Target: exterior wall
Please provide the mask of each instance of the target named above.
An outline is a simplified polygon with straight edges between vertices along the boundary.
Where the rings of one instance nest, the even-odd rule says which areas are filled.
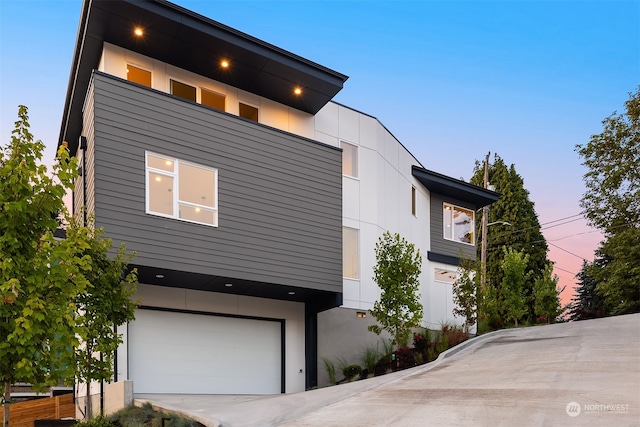
[[[475,211],[475,206],[469,204],[440,194],[432,194],[431,199],[431,213],[432,217],[431,228],[431,251],[442,255],[446,255],[456,257],[460,256],[460,250],[462,250],[465,257],[470,257],[475,261],[476,255],[476,246],[450,240],[444,239],[444,230],[443,203],[448,203]]]
[[[95,200],[96,226],[105,227],[116,246],[125,241],[128,249],[137,252],[135,264],[338,292],[341,287],[341,153],[333,148],[141,87],[101,74],[94,74],[94,87],[95,153]],[[219,227],[211,227],[145,214],[145,149],[218,169]]]
[[[191,311],[280,319],[285,319],[285,388],[287,393],[305,391],[305,349],[304,304],[300,303],[209,292],[167,287],[139,284],[136,297],[141,305]],[[123,335],[123,343],[119,348],[117,354],[117,381],[127,380],[128,376],[126,327],[118,329]]]
[[[95,212],[95,180],[94,157],[94,140],[95,136],[94,127],[94,91],[92,86],[88,92],[86,98],[83,115],[83,134],[87,139],[87,150],[78,149],[77,155],[79,163],[82,168],[82,174],[76,181],[73,196],[73,213],[79,213],[84,206],[87,212]]]

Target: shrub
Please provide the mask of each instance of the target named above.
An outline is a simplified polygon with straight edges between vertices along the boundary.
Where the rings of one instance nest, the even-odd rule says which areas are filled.
[[[420,333],[415,333],[414,335],[413,344],[416,351],[421,354],[425,355],[428,347],[429,341],[429,334],[426,328]]]
[[[112,427],[115,425],[106,418],[102,417],[97,417],[90,420],[86,421],[79,422],[74,425],[77,427]]]
[[[351,381],[357,376],[361,373],[362,369],[359,365],[349,365],[343,368],[343,374],[344,376],[346,381]]]
[[[329,382],[332,386],[336,384],[336,369],[335,365],[331,360],[324,358],[322,358],[323,364],[328,376]]]
[[[377,361],[380,356],[376,348],[370,347],[365,347],[362,357],[362,360],[369,376],[372,376],[374,373]]]
[[[400,370],[409,368],[415,366],[414,351],[410,347],[406,346],[402,346],[396,350],[397,368]]]

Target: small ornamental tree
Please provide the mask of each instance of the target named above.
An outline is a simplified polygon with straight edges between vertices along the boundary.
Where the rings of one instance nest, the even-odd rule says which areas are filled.
[[[369,330],[379,335],[384,330],[390,334],[395,346],[406,345],[412,332],[412,328],[418,327],[423,316],[423,308],[420,302],[419,287],[419,276],[421,272],[422,259],[418,249],[397,233],[392,235],[388,230],[379,239],[375,247],[377,264],[374,268],[373,280],[377,283],[381,290],[380,299],[374,303],[374,307],[370,312],[379,324],[369,326]]]
[[[75,220],[71,220],[67,232],[67,239],[82,247],[81,254],[88,267],[83,273],[87,281],[87,292],[78,294],[75,301],[78,310],[76,320],[76,330],[81,344],[75,349],[76,375],[78,382],[86,384],[86,418],[91,419],[93,411],[91,406],[90,387],[92,381],[111,381],[115,355],[118,345],[122,343],[122,337],[117,332],[117,327],[133,320],[137,304],[131,299],[136,291],[137,278],[136,269],[127,273],[128,263],[136,254],[127,254],[123,243],[113,258],[107,256],[112,246],[112,239],[102,238],[103,229],[95,229],[92,217],[87,226],[80,226]]]
[[[550,261],[544,270],[541,277],[537,278],[534,284],[534,302],[535,312],[537,316],[541,316],[547,319],[547,323],[551,323],[562,311],[559,294],[561,293],[557,288],[558,277],[553,274],[553,265]]]
[[[501,264],[503,275],[500,286],[505,319],[514,321],[516,328],[518,325],[518,321],[527,311],[525,296],[523,291],[524,285],[528,279],[530,274],[527,270],[527,264],[529,260],[529,255],[522,250],[518,252],[511,248],[507,249],[503,247],[504,257]]]
[[[63,197],[72,186],[78,166],[63,146],[58,152],[58,161],[50,174],[41,162],[44,145],[41,141],[35,140],[29,129],[28,108],[20,105],[9,145],[0,147],[0,380],[4,385],[4,426],[8,427],[11,384],[19,381],[30,383],[37,389],[73,378],[73,365],[70,350],[77,341],[73,328],[74,296],[83,291],[86,285],[74,260],[73,248],[61,248],[52,235],[58,225],[57,217],[64,209]]]
[[[478,276],[474,263],[471,259],[460,256],[461,261],[458,270],[457,278],[453,284],[453,301],[455,305],[453,309],[453,315],[465,318],[464,328],[467,334],[470,327],[477,322],[477,305]]]

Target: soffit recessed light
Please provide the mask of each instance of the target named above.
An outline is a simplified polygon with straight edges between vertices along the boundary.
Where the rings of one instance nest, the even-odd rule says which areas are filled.
[[[223,68],[228,68],[229,66],[230,65],[228,60],[223,60],[220,62],[220,66]]]
[[[288,294],[291,295],[295,295],[295,292],[293,291],[289,291]]]
[[[156,275],[155,277],[159,279],[163,279],[165,276],[162,274],[156,274]]]
[[[227,287],[231,287],[234,285],[230,283],[227,283],[223,286]]]
[[[300,87],[296,87],[294,90],[294,94],[297,95],[301,95],[302,93],[302,89]]]
[[[137,27],[134,30],[134,34],[139,37],[143,36],[144,33],[142,29],[143,28]]]

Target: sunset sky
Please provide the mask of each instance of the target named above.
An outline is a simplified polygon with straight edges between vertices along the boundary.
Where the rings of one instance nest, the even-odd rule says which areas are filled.
[[[567,303],[584,258],[590,262],[602,236],[582,219],[579,201],[585,189],[582,180],[585,171],[575,150],[576,144],[586,144],[592,134],[602,132],[602,120],[617,110],[622,112],[624,102],[640,83],[640,1],[515,1],[368,1],[266,1],[177,0],[177,4],[351,77],[334,100],[373,116],[389,129],[427,168],[465,181],[471,177],[475,161],[484,159],[487,152],[496,153],[508,164],[515,164],[535,205],[561,285],[567,287],[562,297]],[[32,132],[47,145],[45,160],[52,161],[58,137],[81,6],[81,0],[0,0],[0,136],[3,146],[9,141],[20,103],[28,106]]]

